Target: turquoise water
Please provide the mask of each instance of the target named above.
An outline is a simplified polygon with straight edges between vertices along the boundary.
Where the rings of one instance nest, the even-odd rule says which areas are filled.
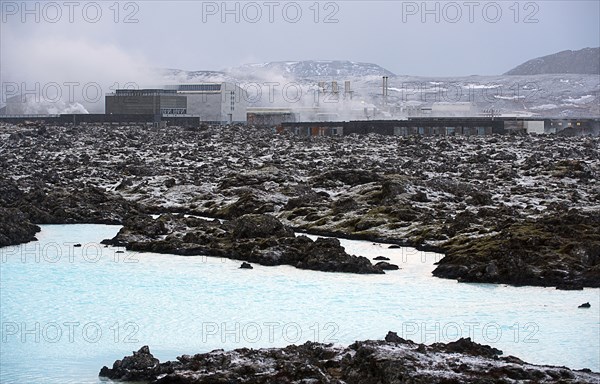
[[[384,245],[369,242],[341,240],[348,252],[368,256],[386,255],[403,269],[382,275],[368,276],[303,271],[290,267],[264,267],[255,265],[253,270],[239,270],[240,262],[211,257],[183,257],[156,254],[116,253],[117,249],[98,245],[100,240],[114,236],[120,227],[99,225],[46,225],[38,235],[39,241],[20,246],[0,249],[0,304],[1,318],[0,383],[99,383],[98,370],[145,344],[160,360],[173,359],[178,355],[203,352],[218,348],[275,347],[308,340],[346,344],[361,339],[382,339],[389,329],[417,342],[448,342],[462,336],[493,346],[532,363],[558,365],[600,371],[600,290],[560,291],[549,288],[521,287],[481,284],[464,284],[432,277],[433,264],[440,255],[407,249],[389,249]],[[577,309],[578,304],[590,301],[592,309]],[[82,243],[80,249],[64,243]]]

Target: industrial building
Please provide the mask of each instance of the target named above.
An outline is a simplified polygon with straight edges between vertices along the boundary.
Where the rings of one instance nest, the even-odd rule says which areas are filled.
[[[434,135],[487,135],[505,133],[503,121],[479,118],[414,118],[405,120],[382,120],[337,122],[297,123],[283,123],[280,130],[303,136],[323,136],[376,133],[386,135],[404,136],[417,135],[429,136]]]
[[[0,121],[13,122],[36,120],[59,124],[136,124],[160,126],[177,125],[198,127],[203,124],[225,124],[240,123],[266,127],[305,136],[322,136],[376,133],[386,135],[406,136],[413,135],[451,135],[531,134],[600,135],[600,119],[596,117],[586,118],[543,118],[538,116],[517,114],[510,115],[500,114],[495,109],[485,110],[477,116],[471,116],[476,113],[471,103],[434,103],[430,106],[407,104],[406,109],[398,111],[387,105],[388,78],[384,77],[382,94],[383,98],[382,108],[355,98],[349,81],[345,81],[343,91],[336,82],[319,82],[316,89],[318,97],[309,105],[296,105],[284,108],[272,107],[259,107],[247,108],[247,95],[243,89],[232,83],[205,83],[172,85],[161,88],[143,89],[121,89],[105,96],[105,114],[78,114],[72,111],[67,114],[39,115],[26,114],[22,109],[25,104],[20,96],[13,96],[7,100],[7,105],[0,109]],[[398,119],[392,119],[397,112],[403,113],[409,117]]]
[[[247,108],[247,123],[250,125],[266,127],[272,127],[277,126],[285,122],[293,122],[297,121],[297,113],[293,109],[287,108]]]
[[[166,115],[183,115],[187,114],[187,97],[177,94],[176,90],[152,89],[143,89],[127,90],[117,90],[113,93],[105,96],[105,108],[106,114],[123,115],[129,114]]]
[[[246,96],[243,89],[234,84],[226,83],[205,83],[201,84],[185,84],[170,86],[160,89],[118,90],[105,96],[105,114],[150,114],[158,117],[163,116],[176,116],[183,115],[196,118],[201,122],[219,124],[246,123]]]
[[[219,123],[245,123],[247,118],[246,114],[247,104],[247,97],[244,90],[235,84],[223,83],[185,84],[167,87],[169,89],[175,89],[178,95],[184,95],[187,99],[187,114],[200,117],[200,121]]]
[[[466,135],[475,136],[497,134],[540,134],[542,125],[544,134],[573,135],[600,135],[600,118],[549,118],[541,119],[468,117],[442,118],[416,117],[403,120],[373,120],[304,122],[286,122],[269,126],[279,131],[305,136],[326,136],[375,133],[385,135],[407,136],[414,135]],[[41,121],[47,124],[66,125],[94,124],[183,126],[196,127],[205,124],[198,117],[187,115],[171,115],[133,114],[76,114],[42,115],[0,116],[0,122],[17,124],[29,121]]]

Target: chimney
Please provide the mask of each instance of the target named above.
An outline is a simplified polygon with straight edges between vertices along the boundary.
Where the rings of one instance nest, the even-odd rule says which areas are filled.
[[[387,76],[383,76],[382,93],[383,99],[383,103],[385,104],[387,103],[388,89],[388,78]]]
[[[345,98],[349,98],[352,99],[352,93],[351,88],[350,81],[345,81],[345,89],[344,94]]]

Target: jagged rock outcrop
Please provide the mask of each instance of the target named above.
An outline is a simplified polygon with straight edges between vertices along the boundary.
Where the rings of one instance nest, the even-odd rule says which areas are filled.
[[[105,224],[120,224],[126,215],[140,209],[136,203],[128,201],[119,196],[74,179],[69,186],[54,186],[50,183],[43,184],[38,180],[30,184],[1,177],[0,182],[0,246],[14,245],[35,240],[35,233],[41,229],[36,224],[71,224],[82,223]]]
[[[295,236],[294,231],[284,225],[273,216],[261,214],[247,214],[230,221],[222,223],[218,220],[211,221],[182,215],[166,214],[154,219],[147,215],[138,215],[125,219],[125,225],[113,239],[104,241],[105,244],[126,246],[129,250],[177,254],[182,255],[206,255],[224,257],[268,266],[281,265],[291,265],[298,268],[331,272],[343,272],[365,274],[383,274],[383,268],[372,264],[367,258],[347,254],[336,238],[319,238],[315,241],[305,236]]]
[[[501,357],[503,351],[473,342],[468,338],[449,343],[419,344],[403,339],[393,332],[389,332],[384,340],[358,341],[347,347],[310,342],[300,345],[291,345],[284,348],[256,349],[243,348],[230,351],[217,350],[207,353],[179,356],[176,361],[159,363],[146,346],[121,360],[116,360],[111,369],[105,366],[100,370],[100,376],[123,381],[147,381],[153,384],[209,384],[218,383],[263,384],[283,383],[296,384],[306,383],[331,384],[378,384],[385,383],[444,384],[492,383],[505,384],[517,382],[553,383],[562,382],[574,384],[592,383],[600,380],[600,374],[589,371],[575,371],[564,367],[542,366],[528,364],[513,356]]]
[[[599,216],[578,212],[574,210],[539,220],[515,223],[504,228],[497,234],[490,236],[483,236],[476,239],[456,238],[443,245],[447,253],[433,272],[434,276],[456,279],[467,282],[509,283],[516,285],[543,285],[569,289],[586,287],[600,287],[600,220]]]
[[[11,208],[4,208],[0,207],[0,247],[24,243],[36,240],[35,235],[41,229],[36,225],[31,223],[27,217],[27,215],[17,209]]]

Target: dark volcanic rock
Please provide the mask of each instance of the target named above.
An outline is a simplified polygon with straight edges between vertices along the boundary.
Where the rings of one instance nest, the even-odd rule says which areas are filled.
[[[24,243],[36,240],[35,235],[41,229],[36,225],[32,224],[28,219],[26,214],[17,209],[11,208],[4,208],[0,207],[0,247]]]
[[[462,239],[453,239],[442,246],[447,253],[433,272],[434,276],[456,279],[463,281],[474,282],[508,283],[518,285],[539,285],[578,288],[582,286],[593,287],[600,287],[600,218],[596,215],[572,211],[532,222],[521,222],[508,226],[495,235],[466,240]]]
[[[447,383],[509,383],[513,381],[543,383],[567,382],[574,384],[592,383],[600,380],[600,374],[588,370],[574,371],[561,367],[531,365],[511,356],[500,359],[502,352],[491,347],[475,343],[468,339],[461,339],[448,344],[438,343],[428,346],[403,339],[393,332],[389,332],[384,341],[358,341],[347,347],[336,347],[332,345],[311,342],[279,348],[257,350],[245,348],[229,351],[217,350],[207,353],[179,356],[175,362],[158,363],[146,345],[132,355],[115,362],[112,369],[105,366],[100,372],[101,377],[126,381],[146,380],[153,384],[177,383],[182,384],[213,384],[217,383],[260,384],[286,383],[293,384],[309,383],[350,384],[412,383],[416,384]]]
[[[400,182],[396,181],[389,180],[385,180],[382,184],[380,193],[379,198],[381,199],[381,203],[385,204],[389,204],[394,202],[398,195],[406,193],[406,188],[404,184]]]
[[[428,202],[429,200],[426,193],[422,191],[418,191],[410,198],[414,201],[419,202]]]
[[[279,220],[274,217],[269,215],[251,214],[247,214],[233,220],[231,224],[233,228],[232,233],[237,238],[266,238],[275,236],[278,237],[294,237],[294,231],[284,226]]]
[[[156,221],[139,213],[186,213],[234,220],[246,214],[271,214],[287,226],[306,232],[400,244],[447,253],[447,258],[439,265],[435,275],[470,281],[549,286],[572,289],[598,285],[598,243],[595,238],[597,223],[569,223],[563,218],[571,209],[599,218],[600,190],[596,181],[600,175],[600,137],[560,137],[556,135],[516,136],[415,136],[351,135],[336,137],[299,137],[251,126],[205,126],[200,129],[102,125],[59,127],[29,121],[18,126],[1,123],[3,136],[9,144],[0,149],[0,208],[15,209],[11,215],[26,226],[5,221],[2,234],[6,243],[31,240],[32,227],[26,224],[65,223],[100,223],[121,224],[132,218],[119,236],[134,249],[187,255],[215,254],[268,265],[288,264],[314,268],[331,268],[326,258],[309,255],[311,240],[267,235],[234,238],[231,226],[191,219],[165,217]],[[558,134],[598,133],[575,126]],[[358,271],[374,268],[362,263]],[[564,101],[572,96],[556,96]],[[571,94],[574,99],[585,94]]]
[[[154,380],[156,377],[156,372],[159,367],[159,360],[157,359],[151,354],[148,346],[143,346],[138,352],[133,351],[133,355],[124,357],[122,360],[116,360],[113,365],[112,370],[105,366],[100,370],[100,376],[116,380],[129,381]]]
[[[347,170],[334,170],[326,172],[314,178],[312,181],[315,186],[328,186],[335,182],[339,182],[346,185],[355,186],[373,182],[377,182],[382,180],[381,176],[373,172],[364,170],[354,170],[351,169]]]
[[[248,263],[244,262],[243,262],[240,267],[240,269],[253,269],[252,265]]]
[[[439,348],[444,350],[448,352],[452,352],[471,355],[476,356],[481,356],[490,358],[494,358],[497,356],[502,355],[502,351],[492,347],[486,345],[482,345],[474,342],[469,338],[461,338],[459,340],[445,344],[443,343],[432,344],[431,348]]]
[[[83,223],[106,224],[121,224],[125,216],[139,209],[137,204],[127,201],[117,196],[109,194],[100,188],[84,185],[74,185],[70,188],[51,189],[47,192],[40,190],[28,193],[24,198],[27,202],[21,208],[29,214],[31,220],[39,224],[66,224]]]
[[[406,340],[398,336],[396,332],[389,331],[386,336],[384,340],[387,342],[396,343],[410,344],[414,344],[411,340]]]
[[[320,270],[330,272],[341,272],[365,274],[371,273],[380,274],[384,272],[380,267],[372,265],[370,261],[365,257],[361,256],[352,256],[348,255],[340,244],[339,240],[335,238],[318,238],[316,241],[308,243],[303,241],[306,246],[300,248],[300,252],[294,252],[297,259],[296,267],[304,269]]]
[[[557,283],[556,289],[569,291],[570,290],[583,290],[584,288],[583,284],[579,282],[572,282],[569,281],[558,284]]]
[[[136,211],[139,207],[134,203],[130,203],[119,197],[107,193],[102,189],[74,182],[71,188],[58,187],[54,188],[35,184],[26,192],[22,191],[16,183],[9,179],[0,179],[0,246],[12,245],[35,240],[34,234],[41,229],[36,224],[59,224],[82,223],[119,224],[128,212]]]
[[[238,200],[226,206],[219,210],[215,210],[213,213],[220,217],[223,217],[229,219],[233,219],[246,214],[260,214],[274,211],[273,207],[261,200],[254,194],[251,192],[245,191],[239,196]]]
[[[284,208],[286,210],[293,210],[300,207],[310,207],[323,201],[327,199],[327,197],[320,193],[312,192],[307,192],[309,193],[304,193],[297,197],[289,199]]]
[[[34,240],[32,234],[40,230],[33,224],[69,224],[82,223],[105,224],[120,224],[126,215],[138,211],[139,206],[120,197],[109,193],[102,189],[78,182],[73,182],[67,187],[50,187],[37,183],[28,188],[27,192],[23,192],[17,184],[9,179],[0,179],[0,209],[4,209],[2,213],[4,230],[0,231],[0,244],[5,245],[14,244]]]
[[[389,263],[385,261],[381,261],[375,264],[375,265],[379,267],[384,270],[398,270],[399,268],[397,265]]]
[[[225,257],[268,266],[287,264],[298,268],[332,272],[364,273],[380,274],[384,272],[381,268],[373,265],[367,258],[348,255],[336,238],[318,238],[315,242],[305,236],[295,237],[293,230],[285,226],[277,219],[269,215],[247,214],[229,222],[221,223],[217,220],[209,221],[197,218],[186,218],[182,215],[165,214],[156,219],[146,215],[137,215],[126,218],[124,226],[113,239],[102,241],[106,244],[122,245],[131,250],[186,255],[208,255]]]
[[[160,237],[169,233],[169,224],[175,220],[174,216],[170,214],[162,215],[156,220],[149,215],[136,213],[126,217],[123,222],[123,226],[114,238],[102,241],[102,243],[117,246],[121,246],[141,242],[146,242],[149,240],[158,240]]]

